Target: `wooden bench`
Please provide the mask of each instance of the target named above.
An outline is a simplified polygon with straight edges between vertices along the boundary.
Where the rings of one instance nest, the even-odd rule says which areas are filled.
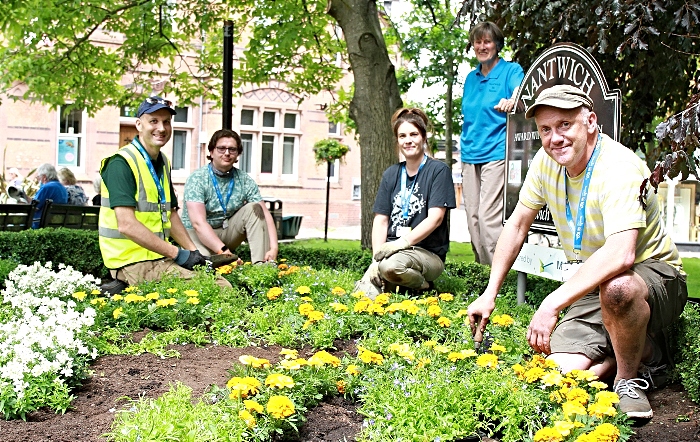
[[[20,231],[30,229],[32,225],[33,216],[36,208],[37,203],[33,200],[32,204],[0,204],[0,231]]]
[[[40,228],[49,227],[62,227],[72,229],[98,230],[99,210],[100,206],[82,206],[62,204],[54,204],[51,200],[47,200],[43,210],[39,225]]]

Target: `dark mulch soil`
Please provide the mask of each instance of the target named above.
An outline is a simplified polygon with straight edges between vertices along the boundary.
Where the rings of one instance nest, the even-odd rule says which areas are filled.
[[[135,356],[108,356],[98,359],[92,366],[94,373],[76,393],[73,408],[64,415],[43,411],[33,413],[24,421],[0,421],[0,440],[4,442],[49,442],[104,441],[102,434],[109,431],[116,409],[123,407],[128,401],[124,398],[156,397],[166,392],[171,384],[178,380],[191,387],[194,395],[201,395],[213,384],[224,386],[229,377],[227,371],[241,354],[249,354],[275,361],[279,359],[279,347],[250,347],[241,349],[213,346],[199,348],[192,345],[172,347],[182,354],[180,358],[162,359],[151,354]],[[678,384],[650,393],[650,400],[655,411],[655,417],[645,425],[636,429],[637,433],[631,440],[635,442],[673,442],[700,441],[700,406],[690,401]],[[306,422],[300,429],[299,441],[318,442],[352,441],[361,428],[363,418],[355,411],[355,405],[340,398],[331,398],[308,412]],[[350,351],[350,347],[339,343],[339,352]]]

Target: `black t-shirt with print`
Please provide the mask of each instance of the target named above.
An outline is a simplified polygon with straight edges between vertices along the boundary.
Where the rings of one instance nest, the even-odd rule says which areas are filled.
[[[405,162],[390,166],[383,175],[373,208],[374,213],[389,216],[389,225],[387,235],[387,241],[398,240],[397,231],[398,226],[408,226],[414,228],[428,217],[428,209],[435,207],[447,208],[441,224],[427,237],[416,245],[437,254],[444,262],[449,246],[449,210],[456,207],[454,187],[450,169],[444,162],[428,158],[424,166],[417,175],[417,182],[413,185],[416,176],[407,178],[406,188],[410,189],[413,184],[412,192],[408,206],[408,218],[404,220],[402,215],[401,176]]]

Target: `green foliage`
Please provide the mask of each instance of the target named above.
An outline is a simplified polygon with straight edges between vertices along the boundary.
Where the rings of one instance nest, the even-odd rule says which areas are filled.
[[[18,263],[13,260],[5,259],[0,259],[0,288],[4,288],[4,283],[9,273],[17,267]]]
[[[691,399],[696,402],[700,402],[700,306],[696,303],[688,303],[680,319],[677,344],[674,354],[681,354],[677,361],[676,372],[680,375],[683,385]]]
[[[0,232],[0,257],[13,261],[20,264],[30,265],[37,261],[43,263],[52,262],[55,270],[61,262],[84,274],[90,274],[97,277],[105,277],[109,273],[103,264],[98,241],[98,235],[96,231],[79,230],[60,228],[47,228],[43,229],[33,229],[17,232]]]
[[[333,162],[336,160],[342,160],[349,151],[349,147],[335,139],[328,138],[319,141],[315,143],[313,149],[317,165],[318,164],[322,164],[328,162]]]

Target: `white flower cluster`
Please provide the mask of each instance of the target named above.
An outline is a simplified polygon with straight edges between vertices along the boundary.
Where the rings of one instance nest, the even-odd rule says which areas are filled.
[[[97,349],[89,349],[80,339],[94,323],[96,313],[90,306],[82,312],[76,310],[76,303],[70,298],[73,293],[80,290],[89,292],[97,288],[95,279],[63,266],[58,273],[51,271],[51,262],[44,265],[36,263],[32,266],[18,266],[9,276],[6,282],[6,290],[3,290],[4,301],[12,306],[12,318],[8,321],[0,324],[0,391],[10,383],[20,400],[32,379],[47,373],[55,373],[58,380],[72,377],[76,356],[81,355],[94,359],[97,355]]]

